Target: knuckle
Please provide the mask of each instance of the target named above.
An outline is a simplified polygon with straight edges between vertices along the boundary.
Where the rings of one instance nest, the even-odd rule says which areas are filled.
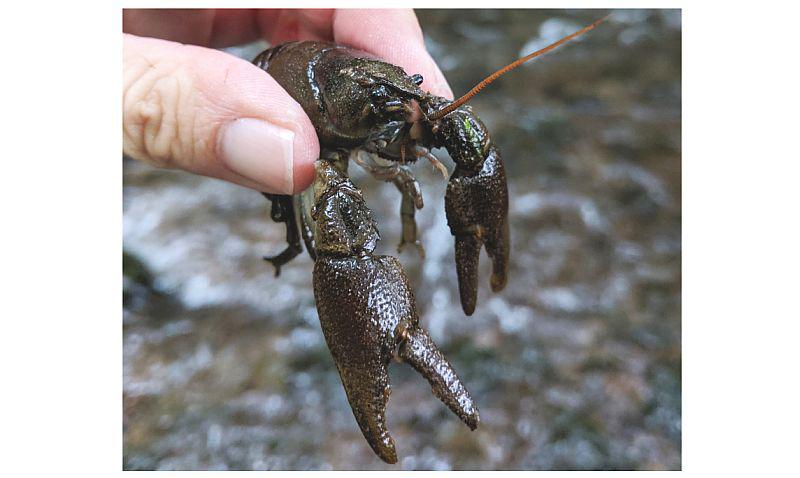
[[[192,125],[192,112],[190,91],[191,82],[188,76],[182,73],[180,69],[168,70],[159,65],[150,65],[132,72],[133,78],[126,78],[126,90],[123,97],[123,133],[125,153],[159,167],[169,168],[178,166],[179,160],[191,157],[191,150],[194,143],[192,128],[188,127]]]

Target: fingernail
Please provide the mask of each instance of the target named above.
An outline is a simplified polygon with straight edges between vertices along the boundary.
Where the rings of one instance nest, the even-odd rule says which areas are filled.
[[[259,119],[251,118],[236,119],[225,126],[222,135],[220,150],[223,162],[234,172],[246,178],[264,185],[268,192],[288,194],[293,193],[293,156],[294,132]]]

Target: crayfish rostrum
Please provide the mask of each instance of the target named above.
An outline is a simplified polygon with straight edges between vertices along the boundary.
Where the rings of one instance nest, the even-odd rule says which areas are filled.
[[[409,166],[423,157],[448,176],[447,170],[429,151],[433,148],[446,148],[456,166],[450,175],[445,198],[446,218],[455,241],[455,256],[461,304],[465,314],[471,315],[476,307],[479,251],[485,248],[492,263],[491,289],[497,293],[506,286],[509,261],[508,191],[502,158],[483,123],[465,102],[499,75],[595,27],[602,19],[497,71],[455,102],[421,90],[422,78],[361,51],[333,43],[309,41],[285,43],[263,51],[253,62],[267,72],[302,106],[316,128],[322,154],[316,164],[314,185],[296,196],[264,194],[272,203],[272,219],[286,224],[288,248],[276,256],[268,257],[278,276],[281,267],[302,251],[301,239],[315,262],[313,274],[314,294],[324,336],[337,367],[357,423],[374,452],[389,464],[397,461],[394,443],[386,426],[385,411],[390,391],[387,368],[392,358],[409,363],[429,381],[434,394],[473,430],[479,425],[479,411],[460,379],[420,323],[411,285],[397,258],[373,254],[379,238],[376,223],[360,192],[346,174],[351,160],[381,180],[393,182],[401,194],[402,237],[399,249],[411,243],[423,254],[414,218],[415,210],[424,207],[420,188]]]

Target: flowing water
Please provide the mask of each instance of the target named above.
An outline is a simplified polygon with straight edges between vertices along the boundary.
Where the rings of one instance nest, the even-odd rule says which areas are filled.
[[[513,72],[471,101],[503,153],[509,176],[512,259],[509,286],[499,294],[489,292],[487,261],[483,255],[478,307],[472,317],[464,317],[459,304],[451,238],[443,212],[444,183],[426,163],[416,167],[427,205],[418,216],[427,257],[423,263],[412,248],[399,255],[415,287],[421,319],[468,386],[481,411],[481,426],[472,433],[431,394],[429,385],[406,365],[392,365],[388,425],[397,443],[398,466],[385,465],[370,451],[355,422],[317,320],[311,283],[312,261],[304,254],[285,267],[279,279],[261,256],[284,248],[284,227],[270,222],[268,202],[254,191],[182,172],[159,170],[126,159],[124,166],[124,391],[124,469],[680,469],[681,437],[681,16],[679,10],[618,10],[608,22],[581,39]],[[428,47],[459,94],[495,69],[594,20],[605,11],[422,10],[418,12]],[[398,198],[393,186],[376,182],[352,166],[353,175],[378,219],[383,239],[378,252],[393,255],[399,238]],[[228,50],[251,59],[263,44]]]

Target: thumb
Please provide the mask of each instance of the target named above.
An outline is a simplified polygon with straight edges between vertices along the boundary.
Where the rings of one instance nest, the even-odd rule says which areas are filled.
[[[225,180],[265,192],[290,194],[306,188],[313,180],[313,164],[319,154],[319,145],[313,126],[301,107],[271,76],[250,63],[216,50],[125,34],[123,50],[123,153],[129,156],[161,167],[176,168]]]

